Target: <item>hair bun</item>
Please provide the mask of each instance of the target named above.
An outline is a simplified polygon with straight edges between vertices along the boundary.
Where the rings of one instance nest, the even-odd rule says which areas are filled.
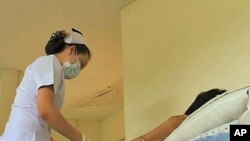
[[[67,33],[63,30],[59,31],[57,31],[51,35],[51,36],[45,48],[45,53],[48,55],[58,53],[62,51],[65,47],[65,43],[64,39],[68,36],[68,33]]]

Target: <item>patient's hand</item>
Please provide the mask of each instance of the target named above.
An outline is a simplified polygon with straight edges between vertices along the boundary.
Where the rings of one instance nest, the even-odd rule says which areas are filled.
[[[173,116],[169,118],[164,122],[160,125],[151,131],[143,135],[143,138],[147,141],[162,141],[176,129],[182,122],[182,121],[186,119],[187,115],[175,115],[177,116]],[[137,139],[131,140],[134,141],[143,141],[139,138],[135,138]]]

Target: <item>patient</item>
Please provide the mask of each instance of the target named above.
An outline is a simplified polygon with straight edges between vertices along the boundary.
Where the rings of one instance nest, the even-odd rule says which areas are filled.
[[[217,89],[213,89],[203,92],[201,92],[196,98],[184,114],[173,116],[169,118],[164,122],[160,125],[151,131],[131,141],[162,141],[176,129],[186,118],[188,116],[198,109],[207,102],[218,95],[222,94],[227,91],[223,89],[219,89],[215,88]]]

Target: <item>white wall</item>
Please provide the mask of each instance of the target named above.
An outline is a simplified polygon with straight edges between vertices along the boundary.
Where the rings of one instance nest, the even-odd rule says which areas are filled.
[[[121,10],[122,22],[122,39],[124,71],[125,118],[126,136],[128,140],[146,132],[149,131],[164,121],[171,115],[183,113],[199,92],[217,87],[231,90],[246,86],[250,84],[250,75],[249,71],[250,67],[250,57],[249,53],[250,49],[250,1],[239,0],[235,1],[229,0],[209,0],[205,1],[195,0],[190,1],[184,0],[138,0]]]

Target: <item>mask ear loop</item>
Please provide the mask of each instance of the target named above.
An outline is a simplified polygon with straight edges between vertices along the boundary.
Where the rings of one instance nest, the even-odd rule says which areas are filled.
[[[77,62],[79,62],[78,55],[78,53],[75,47],[75,54],[77,58]]]
[[[76,44],[75,46],[75,55],[79,54],[78,53],[76,48]]]
[[[75,47],[75,54],[77,57],[77,63],[80,64],[80,68],[82,71],[83,67],[83,66],[80,62],[78,57],[78,53]]]
[[[71,53],[69,54],[68,55],[68,61],[71,65],[70,61],[70,57]],[[77,51],[75,49],[74,53],[75,51],[75,55],[77,55]],[[78,60],[78,55],[77,57],[77,62]]]
[[[70,57],[70,54],[68,54],[68,62],[70,62],[70,59],[69,61]]]
[[[70,57],[71,53],[69,53],[68,56],[68,61],[71,65],[70,61]],[[70,46],[72,45],[70,44],[66,44]],[[76,55],[76,51],[75,49],[75,53]]]

